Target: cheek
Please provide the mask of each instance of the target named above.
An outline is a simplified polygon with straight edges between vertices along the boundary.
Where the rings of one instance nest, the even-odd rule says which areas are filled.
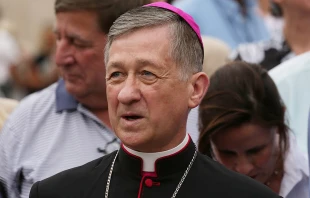
[[[234,158],[229,158],[214,154],[216,156],[212,156],[212,158],[216,161],[217,161],[221,164],[230,169],[233,169],[234,163],[236,159]]]
[[[117,104],[118,104],[118,99],[119,89],[117,87],[109,85],[107,85],[106,88],[107,101],[109,106],[109,110],[111,110],[115,109]]]
[[[274,165],[274,164],[276,160],[275,151],[271,148],[265,150],[256,156],[252,158],[255,158],[253,159],[257,168],[267,168]]]
[[[79,63],[80,67],[81,67],[85,70],[87,70],[97,72],[99,71],[101,73],[105,76],[105,69],[103,52],[99,54],[100,53],[93,51],[95,50],[84,50],[86,51],[76,53],[76,58]]]

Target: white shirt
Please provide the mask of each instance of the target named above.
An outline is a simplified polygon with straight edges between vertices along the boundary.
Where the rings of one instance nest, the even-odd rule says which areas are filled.
[[[124,150],[136,156],[141,158],[143,162],[143,171],[146,172],[155,172],[155,161],[163,157],[172,155],[179,152],[180,151],[190,143],[190,139],[188,135],[186,135],[184,139],[180,144],[173,148],[166,151],[152,153],[148,153],[140,152],[133,150],[123,145]]]
[[[307,156],[303,153],[297,148],[296,142],[294,137],[291,137],[290,144],[284,163],[284,174],[281,185],[280,192],[279,194],[284,198],[309,198],[309,165]]]
[[[189,114],[188,117],[187,121],[187,125],[186,130],[187,132],[190,136],[193,142],[197,145],[198,145],[199,134],[198,125],[199,111],[199,107],[195,107],[197,108],[192,109]]]
[[[283,63],[269,71],[269,74],[274,81],[278,89],[281,96],[286,107],[286,115],[288,119],[288,124],[297,138],[297,144],[303,152],[308,152],[307,139],[307,132],[308,114],[310,106],[310,52],[302,54]]]

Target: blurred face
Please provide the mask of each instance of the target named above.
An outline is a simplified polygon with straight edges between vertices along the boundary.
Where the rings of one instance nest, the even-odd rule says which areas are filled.
[[[111,124],[116,134],[125,145],[135,150],[146,152],[156,152],[169,149],[176,139],[181,135],[183,140],[185,133],[185,127],[188,111],[190,107],[189,100],[189,83],[180,80],[180,75],[177,66],[168,53],[170,45],[169,40],[171,40],[168,27],[162,25],[161,27],[147,28],[141,29],[131,33],[123,35],[114,40],[110,48],[106,74],[107,82],[107,94],[109,113]]]
[[[86,98],[96,95],[105,100],[105,71],[103,51],[106,41],[106,35],[100,31],[97,25],[97,17],[94,13],[83,11],[71,11],[69,12],[61,12],[56,15],[56,23],[57,21],[55,32],[57,41],[56,44],[56,63],[58,66],[62,76],[65,82],[66,88],[77,100],[82,101]]]
[[[264,184],[272,174],[275,169],[277,157],[278,147],[277,140],[277,133],[276,128],[264,128],[259,125],[247,123],[237,127],[232,128],[216,133],[212,138],[212,142],[211,144],[214,157],[216,160],[228,168],[235,171],[248,176]]]

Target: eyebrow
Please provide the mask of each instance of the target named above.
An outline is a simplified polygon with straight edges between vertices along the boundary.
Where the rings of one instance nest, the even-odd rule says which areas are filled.
[[[109,63],[106,67],[106,69],[113,68],[122,68],[123,66],[124,65],[120,62],[117,61]]]
[[[139,58],[135,60],[135,63],[139,68],[147,66],[153,66],[151,67],[161,68],[160,66],[153,61],[144,59],[139,59]],[[108,64],[108,67],[106,68],[122,68],[124,64],[123,63],[119,61],[114,61],[116,62],[110,62],[112,63]]]
[[[259,150],[264,148],[269,144],[261,144],[263,145],[259,145],[254,147],[247,150],[248,153],[248,151]]]
[[[79,35],[74,33],[69,33],[71,34],[66,35],[67,38],[74,39],[79,41],[85,44],[90,45],[92,44],[92,42],[87,40],[83,38]],[[56,29],[53,30],[53,31],[55,35],[58,35],[59,33],[60,32]]]
[[[218,149],[219,152],[230,153],[236,154],[236,152],[231,150],[222,149]]]
[[[250,152],[254,150],[259,150],[264,148],[269,144],[261,144],[263,145],[259,145],[248,149],[244,152]],[[236,152],[232,150],[224,149],[218,149],[219,152],[230,153],[234,153],[235,155]]]
[[[135,61],[139,67],[148,66],[153,66],[159,68],[160,68],[160,66],[154,62],[150,60],[140,59],[138,59]]]

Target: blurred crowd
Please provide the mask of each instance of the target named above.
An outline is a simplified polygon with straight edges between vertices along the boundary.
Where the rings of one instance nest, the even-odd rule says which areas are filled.
[[[172,0],[167,2],[191,15],[200,28],[204,48],[203,71],[208,75],[210,83],[208,90],[199,106],[191,110],[187,122],[187,130],[200,152],[232,170],[248,176],[264,184],[284,198],[309,198],[309,193],[308,132],[310,125],[310,0]],[[114,134],[106,112],[105,77],[102,69],[97,65],[104,64],[104,46],[105,38],[95,34],[82,20],[77,26],[76,31],[83,25],[82,36],[90,34],[95,41],[91,43],[77,35],[63,35],[62,28],[66,26],[62,14],[68,11],[59,4],[60,8],[55,7],[57,25],[48,23],[41,27],[38,49],[34,52],[27,51],[20,41],[17,33],[21,31],[15,24],[4,16],[0,16],[0,125],[2,129],[0,135],[0,197],[28,197],[32,184],[66,169],[81,165],[89,161],[118,149],[120,142]],[[102,31],[106,35],[113,21],[109,21],[119,13],[104,17]],[[85,85],[79,85],[69,73],[87,78]],[[137,6],[158,1],[154,0],[137,1]],[[70,69],[79,61],[84,64],[77,70]],[[71,160],[72,154],[80,152],[79,156]],[[77,60],[72,60],[69,53],[75,54]],[[119,5],[120,13],[128,10]],[[48,150],[40,148],[44,143]],[[106,131],[104,135],[95,132]],[[65,161],[60,155],[66,155]],[[64,37],[69,40],[63,41]]]

